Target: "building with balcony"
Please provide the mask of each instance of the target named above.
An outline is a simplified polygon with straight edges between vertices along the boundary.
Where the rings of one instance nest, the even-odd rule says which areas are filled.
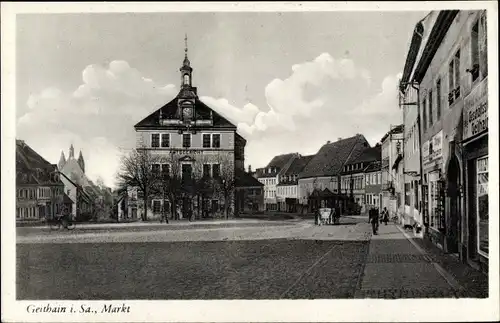
[[[137,149],[148,151],[157,161],[152,166],[152,172],[163,175],[169,179],[178,178],[181,183],[179,190],[171,191],[170,198],[160,194],[148,198],[148,205],[144,205],[144,197],[137,191],[137,202],[130,214],[140,213],[149,219],[161,217],[164,208],[173,218],[198,218],[204,216],[220,217],[233,215],[235,202],[235,170],[244,171],[244,152],[246,140],[237,133],[235,125],[201,101],[198,96],[197,87],[193,87],[192,68],[188,58],[186,45],[184,60],[180,69],[181,87],[176,97],[146,117],[135,125]],[[163,189],[167,190],[174,185],[167,184]]]
[[[411,115],[418,120],[420,156],[420,177],[421,191],[420,206],[425,232],[424,236],[446,252],[456,254],[473,266],[487,270],[488,264],[488,182],[487,77],[488,73],[487,58],[487,33],[486,10],[463,11],[450,10],[432,12],[417,25],[415,34],[410,45],[400,88],[404,103],[403,115]],[[405,145],[405,151],[413,145]]]

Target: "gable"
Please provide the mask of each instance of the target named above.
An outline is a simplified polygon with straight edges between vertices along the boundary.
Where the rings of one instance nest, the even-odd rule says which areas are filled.
[[[134,128],[138,129],[157,128],[167,127],[171,129],[181,128],[185,128],[183,124],[177,125],[162,125],[160,122],[160,116],[165,119],[169,119],[174,120],[179,119],[178,112],[178,101],[180,99],[178,94],[174,99],[170,101],[149,115],[135,125]],[[209,126],[204,126],[204,127],[229,129],[236,130],[236,126],[205,104],[197,96],[195,99],[195,119],[212,119],[213,123]]]

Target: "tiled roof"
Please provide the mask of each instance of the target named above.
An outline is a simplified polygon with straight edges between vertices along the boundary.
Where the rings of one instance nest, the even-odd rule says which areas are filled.
[[[53,175],[57,173],[57,166],[47,161],[22,140],[16,140],[16,184],[20,185],[35,184],[46,185],[63,184],[59,181],[56,181]]]
[[[381,159],[381,145],[378,145],[374,147],[369,147],[363,150],[361,154],[356,158],[352,158],[345,164],[347,165],[359,163],[363,162],[363,163],[367,162],[380,161]]]
[[[285,176],[290,175],[296,175],[300,174],[307,164],[311,161],[314,156],[315,155],[310,155],[306,156],[302,156],[294,160],[291,165],[288,169],[284,174]]]
[[[238,187],[254,187],[256,186],[261,187],[265,185],[261,183],[255,178],[250,174],[244,171],[238,170],[236,170],[235,175],[235,186]]]
[[[272,159],[266,167],[267,168],[271,167],[275,167],[279,169],[282,169],[290,159],[291,158],[296,155],[298,154],[294,153],[290,153],[288,154],[284,154],[276,156]]]
[[[343,165],[347,160],[357,158],[365,148],[370,146],[363,135],[358,134],[358,135],[323,145],[316,155],[310,161],[299,176],[301,178],[317,177],[338,175],[342,169]]]
[[[133,127],[140,128],[157,127],[161,126],[160,123],[160,113],[163,118],[170,119],[177,119],[177,110],[178,106],[177,104],[180,94],[180,92],[174,99],[167,103],[163,106],[155,111],[139,122]],[[196,118],[203,118],[205,119],[210,118],[210,114],[212,114],[213,122],[213,126],[210,127],[219,128],[229,128],[236,129],[236,126],[230,122],[222,116],[209,107],[204,103],[196,96],[195,103],[195,108]],[[169,127],[175,127],[174,125]]]
[[[375,161],[371,163],[364,169],[364,171],[365,173],[379,171],[381,170],[381,162],[379,161]]]

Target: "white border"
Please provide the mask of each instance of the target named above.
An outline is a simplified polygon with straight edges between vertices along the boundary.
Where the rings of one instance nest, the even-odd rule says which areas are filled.
[[[475,159],[476,183],[476,212],[477,240],[477,252],[481,255],[486,258],[489,258],[489,253],[490,252],[486,253],[480,249],[480,226],[479,205],[479,196],[477,192],[477,187],[479,184],[479,175],[482,174],[489,174],[489,168],[488,166],[488,171],[484,172],[484,171],[480,172],[478,171],[478,167],[477,163],[481,160],[488,159],[488,155],[485,155]],[[488,186],[489,189],[489,180],[487,184]],[[487,164],[489,167],[488,163]],[[489,236],[488,239],[489,241]]]
[[[489,106],[498,106],[498,36],[498,3],[493,1],[443,2],[275,2],[177,3],[130,2],[126,3],[52,3],[48,2],[38,3],[1,3],[2,75],[1,143],[2,155],[2,266],[2,321],[13,322],[73,321],[78,322],[100,321],[119,322],[156,322],[217,321],[221,322],[264,321],[391,321],[395,320],[412,321],[475,321],[499,319],[498,258],[498,239],[490,239],[490,298],[485,300],[471,300],[467,299],[451,300],[436,299],[387,301],[383,300],[362,300],[232,301],[125,301],[131,308],[131,314],[81,316],[26,314],[26,307],[31,301],[15,301],[15,215],[15,188],[15,183],[12,171],[15,167],[14,159],[6,156],[14,156],[15,120],[15,13],[139,12],[181,12],[185,11],[208,12],[218,11],[231,12],[249,11],[254,12],[270,12],[337,11],[341,10],[358,11],[391,11],[457,9],[479,9],[488,8],[489,41]],[[498,136],[498,109],[490,109],[489,139],[490,184],[491,196],[498,196]],[[498,217],[492,217],[490,223],[490,235],[498,238]],[[498,199],[490,198],[490,214],[498,214]],[[55,302],[62,305],[85,303],[95,305],[104,303],[95,301],[83,302]],[[119,305],[124,302],[111,302]]]

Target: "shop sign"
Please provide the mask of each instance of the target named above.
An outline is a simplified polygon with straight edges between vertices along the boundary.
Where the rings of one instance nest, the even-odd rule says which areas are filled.
[[[480,84],[478,84],[464,100],[463,119],[463,140],[467,140],[467,139],[482,133],[488,130],[488,83],[486,77]]]
[[[427,141],[423,143],[422,148],[422,156],[423,162],[424,164],[428,162],[429,156],[429,141]]]

